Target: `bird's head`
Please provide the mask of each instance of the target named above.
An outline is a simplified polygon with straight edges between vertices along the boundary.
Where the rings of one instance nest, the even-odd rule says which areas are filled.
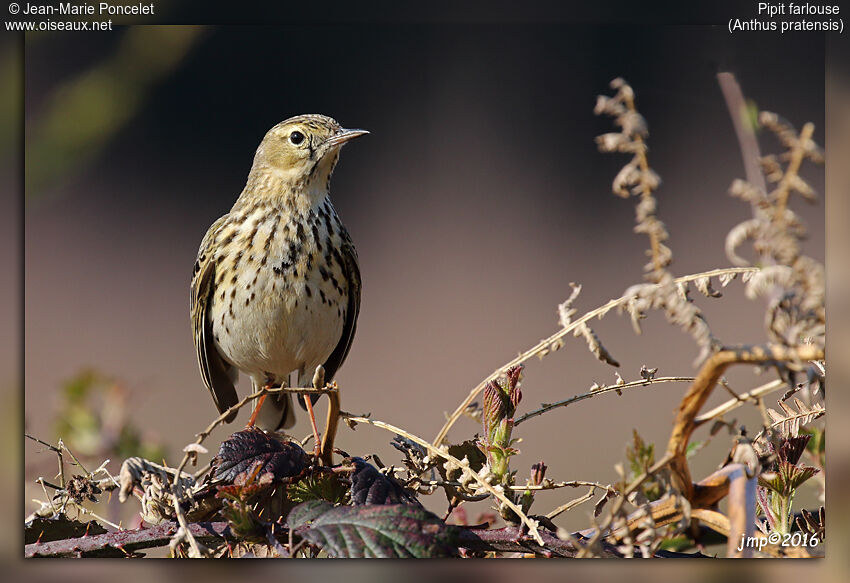
[[[313,204],[327,195],[330,177],[337,162],[341,147],[350,140],[370,132],[359,129],[345,129],[335,120],[326,116],[313,114],[292,117],[276,125],[268,131],[257,150],[252,171],[272,175],[284,190],[296,196],[306,196]]]

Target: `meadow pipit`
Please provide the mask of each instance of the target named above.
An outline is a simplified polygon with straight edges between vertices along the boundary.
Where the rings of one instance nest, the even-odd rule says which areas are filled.
[[[326,380],[331,380],[349,352],[359,312],[361,283],[356,251],[329,198],[329,182],[343,144],[369,132],[342,128],[334,119],[320,115],[301,115],[285,120],[268,131],[257,149],[245,188],[229,212],[213,223],[201,242],[191,284],[191,317],[197,356],[203,379],[220,413],[239,402],[234,385],[240,370],[250,376],[254,388],[281,386],[294,371],[300,382],[309,381],[317,365],[324,365]],[[289,394],[270,396],[255,414],[257,427],[268,430],[292,427],[295,419]]]

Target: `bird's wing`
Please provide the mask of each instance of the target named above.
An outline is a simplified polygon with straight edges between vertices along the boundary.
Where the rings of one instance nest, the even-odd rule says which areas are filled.
[[[341,337],[338,344],[325,363],[325,377],[328,381],[332,380],[337,371],[347,356],[355,335],[357,319],[359,314],[361,297],[361,280],[356,250],[346,233],[341,251],[345,278],[349,285],[348,301],[345,320]]]
[[[212,244],[216,233],[226,219],[226,215],[217,220],[207,232],[201,244],[194,268],[191,286],[191,321],[198,362],[203,381],[212,396],[218,410],[221,414],[239,401],[234,387],[238,371],[223,359],[215,346],[211,322],[208,317],[208,309],[215,285],[215,259]],[[235,417],[235,413],[226,418],[229,423]]]

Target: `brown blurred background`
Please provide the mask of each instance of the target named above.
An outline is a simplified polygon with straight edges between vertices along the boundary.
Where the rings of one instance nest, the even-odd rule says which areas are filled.
[[[714,74],[731,69],[758,107],[780,113],[797,127],[813,120],[818,144],[824,142],[824,44],[818,35],[735,35],[717,27],[634,26],[361,24],[332,26],[195,28],[142,27],[94,35],[30,35],[26,43],[25,430],[51,442],[67,395],[62,386],[88,368],[117,381],[141,441],[162,446],[170,464],[216,413],[197,371],[189,324],[188,286],[197,247],[209,224],[228,210],[243,186],[256,147],[268,127],[296,113],[323,113],[373,134],[345,149],[332,183],[332,199],[355,241],[361,261],[363,300],[356,341],[338,379],[345,411],[366,413],[431,440],[450,412],[484,376],[557,329],[556,305],[569,295],[571,281],[583,284],[579,312],[594,308],[641,280],[647,241],[632,232],[634,203],[612,196],[609,184],[627,157],[598,153],[592,139],[612,126],[592,113],[595,97],[618,75],[630,81],[650,128],[650,164],[662,176],[658,213],[670,232],[677,276],[728,265],[723,249],[726,233],[751,212],[726,191],[744,171],[733,129]],[[634,428],[663,450],[683,384],[667,384],[617,395],[605,395],[545,414],[518,427],[522,453],[511,461],[521,480],[535,461],[546,460],[551,478],[612,482]],[[692,375],[697,350],[690,338],[652,313],[641,337],[635,336],[627,319],[612,314],[593,326],[630,381],[644,363],[667,375]],[[522,411],[586,391],[593,382],[614,383],[613,369],[595,360],[580,340],[569,339],[565,348],[525,368]],[[718,300],[698,299],[715,334],[729,344],[762,341],[763,303],[747,301],[737,281]],[[399,462],[389,433],[360,425],[355,433],[342,426],[337,445],[353,454],[377,453],[385,463]],[[824,207],[793,201],[810,229],[805,253],[824,259]],[[55,471],[55,458],[35,444],[24,444],[27,482]],[[705,475],[721,462],[732,441],[722,433],[694,460],[695,476]],[[732,387],[742,392],[769,379],[746,369],[728,374]],[[533,510],[543,513],[582,492],[561,490],[538,497]],[[558,519],[567,528],[588,527],[589,505]],[[455,442],[472,436],[480,427],[463,418],[449,435]],[[245,414],[209,439],[210,450],[248,419]],[[807,167],[802,175],[822,194],[823,173]],[[446,503],[438,493],[425,502],[441,515]],[[776,140],[762,136],[764,152],[780,151]],[[293,434],[303,437],[310,429],[302,414]],[[42,495],[28,484],[25,500]],[[729,397],[718,392],[709,406]]]

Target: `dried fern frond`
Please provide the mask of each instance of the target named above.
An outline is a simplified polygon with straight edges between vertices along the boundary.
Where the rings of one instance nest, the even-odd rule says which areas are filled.
[[[672,251],[662,243],[669,238],[665,225],[656,217],[656,202],[652,193],[659,187],[661,180],[657,173],[649,167],[645,139],[648,135],[648,127],[644,118],[635,108],[633,90],[623,78],[617,78],[610,83],[611,87],[617,91],[614,96],[598,96],[594,112],[598,115],[607,115],[614,118],[614,123],[621,128],[620,132],[606,133],[595,138],[599,148],[602,152],[615,152],[630,153],[634,156],[618,173],[612,183],[612,191],[619,196],[625,198],[634,195],[640,196],[641,200],[636,207],[636,221],[635,232],[647,234],[651,243],[648,254],[652,259],[644,268],[647,273],[647,278],[655,282],[659,282],[672,260]]]
[[[737,251],[742,244],[749,241],[763,269],[747,285],[747,298],[768,297],[765,326],[771,341],[791,346],[801,343],[805,337],[823,347],[825,324],[824,295],[824,272],[822,264],[802,254],[801,243],[806,235],[806,230],[797,214],[787,207],[790,193],[797,193],[810,202],[815,200],[815,192],[799,175],[800,164],[806,159],[818,164],[823,163],[823,154],[812,138],[814,127],[810,122],[798,133],[789,123],[771,112],[761,112],[759,118],[762,125],[774,133],[786,150],[779,155],[769,155],[761,157],[761,167],[768,182],[776,186],[769,193],[746,181],[735,180],[730,188],[730,194],[752,205],[754,218],[742,222],[731,229],[726,238],[726,254],[735,265],[750,265],[750,261],[740,256]]]
[[[615,367],[619,367],[620,365],[602,344],[593,330],[584,323],[577,327],[573,333],[575,337],[582,336],[585,338],[589,350],[599,360]]]
[[[806,406],[801,400],[795,397],[794,400],[795,409],[782,401],[777,402],[782,412],[769,408],[767,409],[767,413],[771,420],[771,423],[767,429],[779,431],[784,437],[797,437],[799,434],[800,427],[809,423],[825,414],[825,407],[819,403],[815,403],[810,407]]]

